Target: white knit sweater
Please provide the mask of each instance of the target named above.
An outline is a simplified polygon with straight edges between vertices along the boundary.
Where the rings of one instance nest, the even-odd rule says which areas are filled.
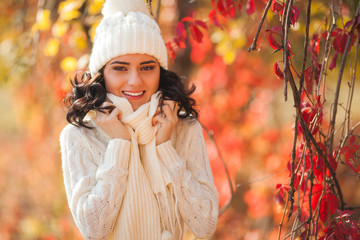
[[[118,218],[127,183],[128,168],[130,156],[130,141],[119,139],[110,139],[98,128],[93,130],[69,125],[63,129],[60,138],[64,183],[70,209],[74,218],[75,222],[85,239],[108,239]],[[157,154],[170,175],[179,213],[180,223],[182,230],[184,221],[197,238],[211,237],[216,228],[218,212],[218,194],[215,188],[200,124],[196,121],[180,119],[172,135],[171,140],[157,146]],[[175,234],[175,239],[181,239],[182,231],[178,229]],[[151,235],[145,238],[157,240]],[[133,222],[123,224],[138,224]]]

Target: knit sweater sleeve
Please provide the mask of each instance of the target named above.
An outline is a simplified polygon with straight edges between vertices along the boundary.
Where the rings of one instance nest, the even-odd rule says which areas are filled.
[[[125,140],[117,139],[110,140],[106,148],[105,155],[93,149],[98,149],[89,139],[80,128],[69,125],[62,132],[60,138],[64,183],[69,205],[71,211],[76,224],[85,239],[107,239],[111,232],[118,215],[127,184],[128,165],[130,153],[130,142]]]
[[[179,135],[176,140],[176,150],[173,146],[171,140],[157,146],[157,150],[159,157],[165,166],[171,176],[176,197],[181,216],[187,225],[192,231],[197,238],[206,238],[211,236],[215,232],[218,218],[218,193],[213,181],[213,178],[209,163],[205,144],[202,132],[201,125],[197,122],[187,124],[188,126],[181,130]]]

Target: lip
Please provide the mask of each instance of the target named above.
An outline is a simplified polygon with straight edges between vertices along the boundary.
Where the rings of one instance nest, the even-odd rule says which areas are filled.
[[[122,93],[125,97],[129,99],[136,100],[142,98],[145,94],[146,91],[145,90],[143,91],[122,91]]]

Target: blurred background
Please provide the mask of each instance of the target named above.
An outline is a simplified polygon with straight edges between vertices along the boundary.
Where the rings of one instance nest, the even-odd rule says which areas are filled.
[[[212,8],[210,0],[196,0],[190,1],[162,0],[158,17],[165,41],[171,40],[176,35],[176,26],[180,19],[195,13],[194,17],[207,23],[209,30],[199,28],[203,35],[201,44],[189,37],[186,48],[175,50],[177,55],[171,64],[171,69],[184,77],[184,82],[197,85],[195,96],[200,112],[200,121],[214,137],[216,143],[205,133],[210,160],[216,185],[220,194],[220,207],[225,206],[232,196],[220,154],[226,163],[235,192],[231,204],[220,217],[218,227],[214,239],[276,239],[283,210],[283,202],[275,185],[289,183],[287,164],[290,159],[293,140],[293,129],[295,114],[291,94],[285,102],[283,82],[272,72],[274,64],[281,56],[268,46],[266,31],[261,31],[258,43],[260,51],[246,52],[253,39],[266,1],[255,0],[252,14],[246,8],[247,1],[240,1],[244,6],[236,10],[236,17],[219,19],[223,29],[209,24],[208,13]],[[66,111],[62,103],[63,96],[71,89],[70,80],[76,72],[86,70],[94,31],[101,18],[102,0],[9,0],[0,2],[0,183],[0,239],[39,239],[43,240],[64,239],[83,239],[75,226],[69,211],[63,185],[59,139],[60,132],[67,123],[65,119]],[[360,204],[359,177],[340,166],[339,179],[343,186],[344,199],[350,205]],[[304,28],[303,1],[295,1],[301,11],[299,23],[292,29],[291,38],[294,55],[294,64],[299,66],[302,56]],[[312,32],[325,28],[324,18],[330,11],[325,1],[313,1]],[[330,103],[337,73],[329,71],[327,92]],[[270,12],[265,23],[264,29],[279,18]],[[352,118],[355,123],[360,120],[360,109],[354,106]],[[351,14],[351,3],[344,2],[344,18]],[[344,83],[339,102],[345,102],[348,91]],[[360,101],[358,86],[355,90],[355,104]],[[343,74],[345,83],[349,77],[349,70]],[[158,1],[153,1],[153,7],[155,12]],[[185,239],[193,239],[188,233]],[[329,110],[324,110],[325,114],[330,115]]]

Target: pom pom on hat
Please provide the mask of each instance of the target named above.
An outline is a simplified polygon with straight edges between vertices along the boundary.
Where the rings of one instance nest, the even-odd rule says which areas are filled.
[[[146,3],[142,0],[106,0],[102,10],[103,18],[98,26],[96,31],[91,56],[90,55],[89,69],[92,76],[95,76],[98,71],[110,60],[118,56],[129,54],[146,54],[154,57],[163,68],[167,69],[168,59],[166,46],[162,38],[159,26],[150,15]]]
[[[150,16],[148,9],[143,0],[106,0],[103,7],[102,12],[103,16],[106,17],[110,16],[118,12],[121,12],[125,14],[125,15],[131,11],[140,12],[146,15]]]

